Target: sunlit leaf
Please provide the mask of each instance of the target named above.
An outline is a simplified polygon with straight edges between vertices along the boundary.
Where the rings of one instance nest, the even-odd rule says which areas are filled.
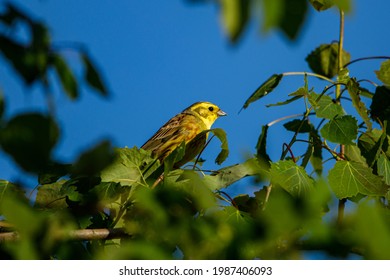
[[[385,186],[380,178],[372,173],[372,169],[368,167],[364,164],[359,162],[347,161],[338,161],[334,166],[329,172],[328,177],[329,183],[333,191],[338,198],[341,199],[355,196],[359,193],[365,195],[374,195],[378,196],[386,194],[387,187]]]
[[[267,104],[266,107],[269,107],[280,106],[289,104],[301,98],[301,96],[293,96],[293,97],[284,101],[275,103],[273,104]]]
[[[152,172],[156,170],[159,165],[158,161],[157,161],[151,157],[151,152],[140,149],[140,150],[135,147],[130,149],[128,148],[119,148],[115,150],[117,155],[113,163],[106,168],[101,172],[101,176],[102,182],[115,182],[119,183],[123,186],[130,186],[136,183],[142,183],[143,179],[146,179]]]
[[[345,144],[353,144],[355,139],[357,138],[358,130],[357,120],[353,117],[349,115],[345,115],[347,116],[336,117],[332,120],[331,120],[322,127],[320,131],[321,135],[326,139],[334,143]]]
[[[365,157],[362,156],[361,151],[358,146],[354,145],[345,145],[344,148],[344,155],[349,161],[358,162],[368,167]]]
[[[291,160],[280,161],[271,163],[270,175],[272,183],[279,185],[288,192],[292,195],[297,197],[307,195],[313,188],[313,179],[309,177],[306,171],[303,167],[299,166]]]
[[[385,183],[385,184],[390,185],[390,162],[386,155],[382,153],[379,158],[377,162],[378,175],[382,176]]]
[[[274,88],[276,88],[283,76],[282,74],[274,74],[261,85],[255,91],[245,102],[242,109],[245,109],[252,103],[272,92]]]
[[[320,96],[320,95],[313,92],[309,94],[309,101],[312,106],[313,106],[317,117],[320,118],[332,119],[337,116],[341,116],[344,115],[344,111],[342,106],[334,102],[330,96],[324,95]]]
[[[228,157],[229,153],[228,143],[226,133],[223,129],[219,128],[209,130],[220,140],[221,144],[221,150],[216,159],[215,158],[215,162],[219,165],[223,163],[226,159]]]
[[[356,80],[356,79],[353,78],[348,81],[347,86],[348,92],[352,100],[352,103],[356,110],[363,120],[366,125],[368,130],[372,130],[372,124],[370,120],[368,115],[368,111],[364,103],[361,101],[360,96],[360,89],[359,84]]]
[[[209,175],[204,176],[204,180],[211,189],[215,190],[227,187],[241,179],[248,176],[259,175],[264,174],[265,166],[255,158],[252,158],[242,163],[222,168]]]
[[[379,70],[375,72],[377,76],[377,77],[382,83],[388,87],[390,87],[390,59],[383,62],[382,63]]]
[[[313,72],[327,77],[332,78],[337,75],[339,70],[338,63],[338,43],[334,43],[330,44],[323,44],[310,53],[306,58],[306,60]],[[350,54],[344,50],[342,52],[342,66],[350,61]]]

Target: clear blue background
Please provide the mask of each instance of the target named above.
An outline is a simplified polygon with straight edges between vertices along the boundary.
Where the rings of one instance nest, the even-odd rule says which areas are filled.
[[[238,114],[244,102],[257,87],[272,74],[293,71],[310,71],[304,58],[321,43],[329,43],[338,39],[339,23],[338,12],[334,9],[319,13],[311,9],[297,41],[291,42],[280,32],[261,33],[261,19],[252,19],[241,40],[237,45],[230,44],[223,31],[217,6],[210,4],[190,4],[183,0],[160,1],[125,1],[67,0],[15,1],[29,13],[48,24],[53,35],[52,40],[62,46],[81,43],[86,45],[102,73],[111,93],[110,98],[106,99],[100,97],[84,86],[80,100],[72,102],[61,93],[59,88],[53,88],[62,137],[55,151],[57,159],[70,162],[81,152],[107,138],[112,140],[115,146],[124,147],[140,146],[167,120],[191,104],[198,101],[210,101],[220,106],[229,115],[215,122],[214,127],[221,127],[227,132],[230,146],[230,156],[223,166],[241,162],[250,154],[254,153],[261,126],[275,119],[304,111],[303,103],[297,103],[292,106],[267,108],[265,104],[286,100],[287,95],[303,85],[303,77],[285,77],[275,92]],[[376,55],[390,55],[390,31],[389,27],[390,1],[382,0],[373,1],[355,0],[353,6],[353,11],[346,16],[345,37],[345,49],[350,52],[352,59]],[[8,118],[23,111],[44,110],[46,105],[42,91],[38,86],[26,88],[1,56],[0,61],[0,86],[6,97]],[[283,141],[290,140],[280,125],[271,126],[268,142],[269,153],[274,161],[279,158]],[[0,153],[0,178],[15,181],[29,181],[5,154]],[[379,69],[380,61],[371,61],[356,64],[350,67],[351,75],[372,80],[378,82],[373,71]],[[218,168],[213,162],[218,152],[219,142],[215,139],[204,154],[206,169]],[[79,72],[80,66],[76,53],[69,50],[64,53],[74,68]],[[325,84],[311,78],[310,85],[320,92]]]

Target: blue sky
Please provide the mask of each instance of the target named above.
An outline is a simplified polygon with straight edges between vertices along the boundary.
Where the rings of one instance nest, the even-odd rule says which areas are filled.
[[[283,116],[303,112],[304,108],[298,106],[265,108],[265,104],[281,101],[303,84],[303,77],[286,77],[274,93],[238,114],[244,102],[257,87],[272,74],[293,71],[310,71],[304,58],[320,44],[336,41],[338,37],[338,14],[334,9],[317,14],[311,7],[304,28],[296,42],[290,42],[280,32],[261,33],[261,20],[252,20],[241,41],[234,46],[229,43],[221,27],[218,8],[214,5],[208,4],[192,5],[182,0],[160,1],[123,1],[69,0],[20,1],[21,7],[48,24],[53,36],[52,40],[62,45],[77,43],[85,44],[99,67],[111,92],[110,98],[103,99],[84,87],[79,101],[72,102],[56,89],[54,93],[62,135],[61,140],[55,151],[57,159],[70,162],[78,154],[104,139],[111,139],[116,147],[140,146],[167,120],[191,104],[198,101],[210,101],[220,106],[229,116],[218,120],[214,125],[227,131],[230,149],[230,156],[223,166],[243,161],[247,155],[255,152],[255,147],[262,125]],[[352,59],[376,55],[389,55],[390,32],[388,28],[390,1],[382,0],[372,1],[356,0],[351,14],[346,16],[345,49],[351,53]],[[40,110],[45,106],[42,92],[39,87],[25,88],[14,74],[13,70],[5,66],[3,58],[0,58],[0,85],[6,97],[8,117],[23,111]],[[268,143],[269,153],[274,161],[279,158],[283,141],[290,140],[280,125],[270,128]],[[364,62],[351,66],[351,75],[378,81],[373,71],[379,69],[380,61]],[[20,172],[4,154],[0,153],[0,178],[18,182]],[[219,142],[215,139],[204,154],[207,169],[217,168],[213,162],[218,152]],[[65,55],[77,70],[77,57],[70,50]],[[310,85],[320,91],[324,84],[310,78]]]

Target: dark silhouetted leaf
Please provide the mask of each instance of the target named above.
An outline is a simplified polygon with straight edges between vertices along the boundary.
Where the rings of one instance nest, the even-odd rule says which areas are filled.
[[[378,121],[378,119],[383,123],[385,120],[390,121],[390,89],[389,89],[384,86],[380,86],[378,87],[377,87],[371,103],[370,110],[371,118],[373,118],[373,120]]]
[[[107,141],[103,141],[94,147],[87,151],[81,154],[80,156],[73,166],[71,172],[73,175],[77,175],[92,176],[99,174],[102,170],[108,166],[114,161],[115,157],[114,151],[111,145],[110,141],[105,140]]]
[[[232,42],[236,42],[239,38],[247,24],[250,14],[250,0],[222,0],[218,2],[220,2],[221,8],[221,13],[223,26],[229,38]]]
[[[84,54],[81,55],[82,61],[84,65],[85,70],[85,79],[90,86],[103,96],[107,96],[108,92],[107,88],[104,84],[102,79],[96,67],[93,62],[88,55],[84,53]]]
[[[326,139],[334,143],[343,144],[353,144],[353,142],[357,137],[358,129],[357,120],[353,117],[349,115],[345,115],[347,116],[336,117],[332,120],[331,120],[322,127],[320,131],[321,135]]]
[[[334,0],[309,0],[309,1],[312,5],[317,11],[322,11],[326,10],[330,8],[334,5]]]
[[[52,61],[54,68],[56,71],[60,80],[63,89],[70,99],[77,99],[79,95],[78,84],[74,75],[72,71],[69,67],[68,65],[62,57],[58,55],[52,55]]]
[[[351,0],[308,0],[317,11],[324,11],[330,8],[335,5],[340,9],[346,12],[349,12],[351,9]]]
[[[334,43],[330,44],[322,44],[307,56],[306,60],[313,72],[331,78],[338,74],[338,43]],[[343,50],[342,57],[342,66],[350,61],[350,54]]]
[[[71,168],[71,164],[50,163],[47,167],[38,174],[38,180],[39,184],[50,184],[55,182],[60,178],[68,174],[69,174],[70,168]]]
[[[38,172],[45,169],[50,161],[51,157],[51,151],[57,142],[59,135],[59,129],[56,123],[51,117],[35,113],[29,113],[25,114],[21,114],[15,117],[8,122],[0,134],[0,142],[4,151],[11,155],[16,162],[24,169],[27,171]]]
[[[358,142],[358,146],[368,165],[372,167],[377,160],[382,151],[386,153],[387,156],[390,156],[388,149],[389,145],[389,138],[386,133],[381,130],[373,129],[372,131],[364,133],[359,137]]]
[[[314,128],[313,125],[308,122],[308,120],[301,120],[297,119],[293,120],[282,125],[289,131],[301,133],[307,133],[311,132]]]
[[[259,136],[258,141],[256,145],[256,149],[257,153],[256,154],[257,158],[264,162],[264,164],[268,165],[267,170],[269,169],[271,160],[269,156],[266,151],[267,140],[267,136],[269,127],[268,125],[263,125],[261,134]]]
[[[266,32],[274,28],[280,29],[288,38],[292,40],[296,38],[304,21],[306,15],[307,9],[307,0],[266,0],[262,2],[264,11],[263,14],[264,15],[263,30]]]
[[[250,104],[272,92],[275,87],[277,87],[283,76],[282,74],[274,74],[268,79],[258,88],[255,91],[245,102],[242,109],[246,109]]]

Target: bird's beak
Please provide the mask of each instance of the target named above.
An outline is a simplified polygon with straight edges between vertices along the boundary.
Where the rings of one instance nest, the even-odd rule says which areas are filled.
[[[226,113],[220,109],[217,111],[217,115],[220,116],[227,116],[227,113]]]

